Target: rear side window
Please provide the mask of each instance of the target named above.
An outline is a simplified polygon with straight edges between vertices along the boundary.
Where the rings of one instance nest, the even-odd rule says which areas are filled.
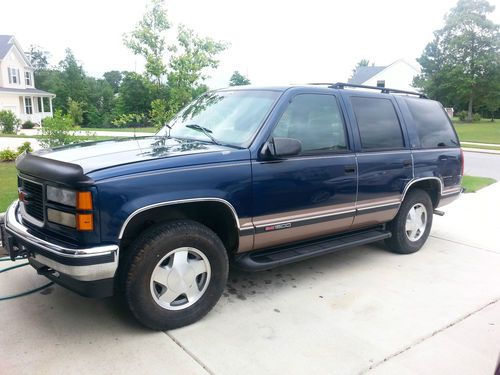
[[[351,101],[358,125],[363,150],[400,149],[404,147],[403,137],[400,124],[393,105],[389,99],[379,98],[352,97]]]
[[[409,109],[414,119],[417,132],[422,148],[454,147],[459,144],[455,133],[445,112],[439,103],[431,100],[415,99],[408,98],[406,101]]]

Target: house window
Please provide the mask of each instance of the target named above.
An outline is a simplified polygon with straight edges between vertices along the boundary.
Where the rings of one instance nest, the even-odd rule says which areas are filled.
[[[385,80],[377,80],[377,87],[384,88],[385,88]]]
[[[28,114],[33,114],[33,110],[32,101],[30,97],[26,97],[25,100],[25,113]]]
[[[11,68],[9,66],[8,71],[9,84],[20,84],[19,75],[19,69]]]
[[[32,84],[31,73],[29,72],[25,72],[25,84],[28,86],[32,86]]]
[[[38,109],[37,112],[42,112],[42,97],[38,97],[37,100]]]

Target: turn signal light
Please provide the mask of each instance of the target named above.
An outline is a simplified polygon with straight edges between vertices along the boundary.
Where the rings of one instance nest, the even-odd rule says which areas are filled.
[[[91,192],[78,192],[77,195],[77,206],[76,208],[80,210],[91,210],[93,209],[92,200],[92,196]]]
[[[82,231],[91,231],[94,229],[93,220],[93,214],[77,214],[76,217],[77,230]]]

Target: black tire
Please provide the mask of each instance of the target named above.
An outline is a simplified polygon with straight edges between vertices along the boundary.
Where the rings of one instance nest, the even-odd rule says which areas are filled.
[[[418,251],[425,243],[429,235],[432,226],[433,212],[433,206],[429,194],[420,189],[413,189],[408,192],[395,218],[387,225],[387,229],[392,233],[392,237],[385,240],[387,247],[393,252],[401,254],[409,254]],[[419,204],[424,206],[426,210],[426,224],[425,229],[419,239],[415,241],[411,241],[408,237],[406,231],[406,222],[408,214],[411,208]]]
[[[155,330],[166,330],[173,329],[188,325],[197,321],[206,315],[214,306],[221,296],[226,285],[228,274],[228,258],[226,250],[218,236],[211,230],[202,224],[188,220],[178,220],[156,226],[142,233],[127,251],[131,252],[124,270],[125,279],[124,292],[128,307],[136,319],[145,326]],[[190,247],[199,250],[207,258],[210,265],[211,273],[206,289],[199,299],[188,307],[177,310],[170,310],[161,306],[154,300],[151,284],[151,278],[160,260],[174,250],[183,247]]]

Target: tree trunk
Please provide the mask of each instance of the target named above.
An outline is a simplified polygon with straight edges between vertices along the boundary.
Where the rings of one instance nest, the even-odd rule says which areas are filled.
[[[468,107],[468,112],[466,122],[471,123],[472,121],[473,102],[473,95],[471,91],[469,98]]]

